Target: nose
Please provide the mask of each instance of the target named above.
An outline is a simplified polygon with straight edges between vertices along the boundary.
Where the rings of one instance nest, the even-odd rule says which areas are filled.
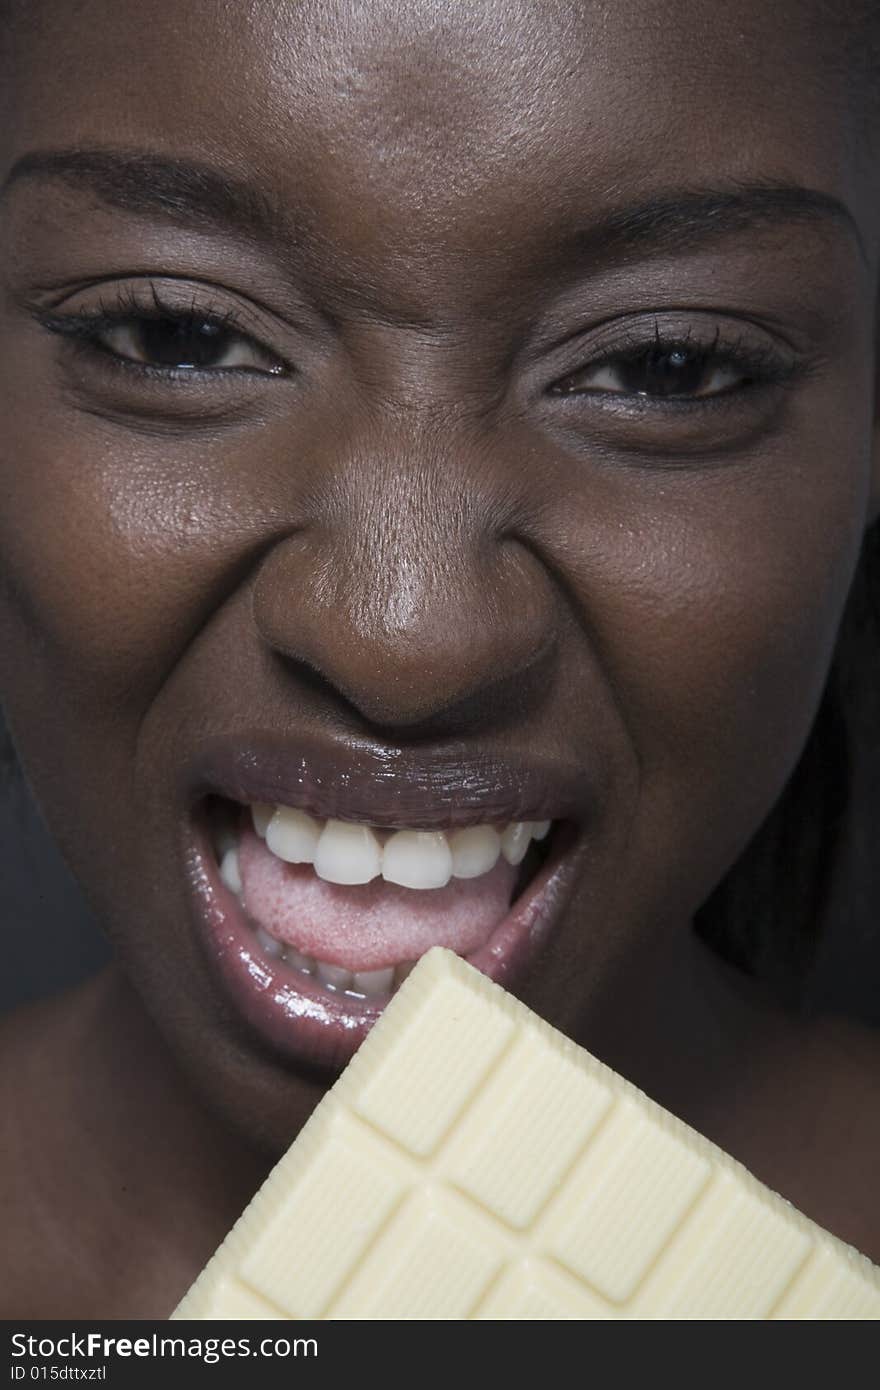
[[[366,724],[423,735],[455,734],[524,718],[548,690],[558,639],[557,597],[552,576],[529,541],[511,500],[510,475],[501,462],[447,445],[442,448],[362,450],[336,469],[331,487],[324,487],[301,526],[278,542],[264,559],[253,589],[253,617],[263,642],[314,684],[317,675],[327,697],[346,702]]]

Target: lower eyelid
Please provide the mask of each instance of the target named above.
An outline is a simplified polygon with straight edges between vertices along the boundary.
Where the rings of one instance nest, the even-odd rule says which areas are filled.
[[[764,381],[718,391],[706,396],[649,396],[613,391],[555,392],[559,425],[580,434],[587,430],[607,428],[615,439],[623,441],[628,430],[632,432],[634,445],[645,431],[656,432],[657,441],[662,440],[664,427],[675,430],[675,422],[698,433],[704,424],[709,429],[711,419],[741,420],[754,422],[781,403],[781,396],[795,384],[792,378],[779,381]]]

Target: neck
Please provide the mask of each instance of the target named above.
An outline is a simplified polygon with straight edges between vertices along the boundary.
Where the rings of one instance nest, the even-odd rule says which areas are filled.
[[[613,984],[603,990],[581,1039],[587,1048],[669,1110],[723,1146],[736,1129],[757,1076],[800,1022],[784,1013],[762,984],[725,963],[691,931],[683,930],[652,944],[616,971]]]

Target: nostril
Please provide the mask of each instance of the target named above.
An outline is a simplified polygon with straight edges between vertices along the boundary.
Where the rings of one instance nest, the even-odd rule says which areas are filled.
[[[421,555],[414,555],[412,535],[395,549],[393,528],[367,546],[363,534],[345,544],[346,529],[322,529],[321,535],[304,531],[284,540],[265,559],[253,588],[253,620],[262,641],[285,662],[288,672],[321,701],[345,704],[367,728],[386,731],[397,729],[416,739],[503,725],[529,715],[548,690],[556,655],[559,620],[555,585],[540,561],[524,547],[487,544],[485,535],[475,536],[469,548],[459,541],[438,555],[439,537],[427,527]]]
[[[553,672],[557,657],[555,643],[549,641],[528,669],[505,673],[462,696],[451,696],[445,688],[441,673],[424,672],[427,677],[417,688],[402,689],[400,668],[393,660],[385,663],[377,659],[373,668],[376,680],[368,689],[362,682],[351,690],[331,679],[302,658],[277,655],[299,691],[309,694],[324,711],[338,711],[348,725],[356,725],[364,734],[384,738],[398,732],[409,744],[432,741],[487,729],[499,732],[523,722],[538,706],[553,682]]]

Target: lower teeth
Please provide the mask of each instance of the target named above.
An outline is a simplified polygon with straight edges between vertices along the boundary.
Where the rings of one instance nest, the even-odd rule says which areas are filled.
[[[314,979],[331,992],[348,994],[361,998],[387,997],[393,993],[413,969],[415,961],[371,971],[354,972],[338,966],[317,961],[303,954],[293,946],[280,942],[256,924],[254,931],[257,942],[264,954],[272,960],[282,960],[293,969],[302,974]]]
[[[255,932],[258,943],[265,954],[274,959],[280,958],[286,954],[284,946],[269,934],[264,931],[261,927],[257,927]]]

